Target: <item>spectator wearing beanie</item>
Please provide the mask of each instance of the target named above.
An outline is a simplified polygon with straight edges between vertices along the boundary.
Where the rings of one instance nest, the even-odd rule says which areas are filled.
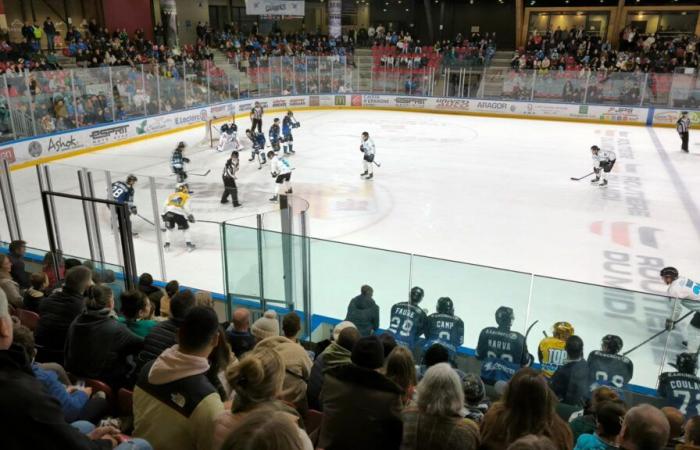
[[[242,358],[245,353],[253,349],[256,343],[256,338],[250,333],[250,311],[245,308],[237,308],[233,313],[232,318],[232,322],[226,332],[226,336],[233,352],[239,359]]]
[[[355,344],[360,338],[359,332],[354,325],[348,322],[349,326],[345,326],[330,344],[315,360],[310,373],[309,382],[307,388],[307,396],[309,408],[321,411],[323,407],[320,401],[320,396],[323,386],[325,371],[342,365],[352,364],[351,354]]]
[[[360,332],[361,336],[368,336],[373,334],[379,327],[379,308],[373,298],[373,289],[367,285],[362,285],[360,294],[352,299],[348,307],[347,314],[345,320],[352,322]]]
[[[462,385],[465,398],[465,407],[467,411],[466,417],[478,424],[480,424],[491,405],[490,400],[486,397],[485,386],[482,380],[478,375],[468,372],[462,380]]]
[[[330,342],[336,341],[341,331],[346,327],[351,326],[354,328],[356,328],[352,322],[346,321],[341,321],[334,327],[331,334],[330,339],[326,339],[321,341],[317,343],[315,348],[317,357],[332,343]]]
[[[266,338],[279,336],[279,324],[276,312],[272,310],[268,310],[257,320],[253,324],[251,328],[251,333],[256,339],[259,342]]]
[[[370,450],[392,450],[399,449],[402,437],[401,404],[402,389],[379,372],[384,364],[384,352],[379,338],[375,336],[360,338],[353,349],[351,357],[352,364],[343,365],[327,370],[321,395],[324,416],[319,435],[318,447],[328,450],[353,450],[357,449]]]
[[[460,379],[448,363],[441,363],[431,367],[426,373],[417,388],[417,403],[413,406],[409,406],[402,414],[404,424],[401,450],[431,450],[438,448],[445,450],[476,450],[479,445],[479,435],[478,426],[470,420],[462,417],[464,401],[464,395]]]

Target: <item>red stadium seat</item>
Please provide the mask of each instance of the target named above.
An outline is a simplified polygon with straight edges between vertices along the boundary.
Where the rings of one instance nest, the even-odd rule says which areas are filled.
[[[122,387],[118,392],[117,399],[118,409],[121,417],[133,415],[133,392]]]
[[[23,309],[18,309],[17,314],[20,320],[20,323],[26,327],[33,332],[36,328],[38,323],[39,315],[31,311]]]

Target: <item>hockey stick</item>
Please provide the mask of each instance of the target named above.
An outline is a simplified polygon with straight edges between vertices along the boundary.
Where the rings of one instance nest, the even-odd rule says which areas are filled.
[[[372,161],[377,167],[381,167],[381,163],[378,162],[374,160]]]
[[[664,329],[656,333],[650,337],[639,344],[633,347],[622,355],[625,356],[644,345],[666,332],[671,330]],[[672,322],[674,326],[696,312],[697,311],[690,311],[677,320]]]
[[[573,177],[569,178],[574,181],[579,181],[588,177],[594,174],[596,172],[591,172],[579,178]]]
[[[154,227],[155,227],[155,223],[144,217],[139,214],[136,214],[137,217]],[[161,227],[160,230],[161,232],[165,232],[166,230],[166,228],[165,227]]]
[[[190,172],[189,171],[189,175],[198,176],[203,177],[208,175],[211,171],[211,169],[208,169],[205,173],[201,174]]]

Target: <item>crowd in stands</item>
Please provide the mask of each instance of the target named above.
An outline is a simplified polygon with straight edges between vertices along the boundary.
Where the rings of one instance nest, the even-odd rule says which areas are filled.
[[[314,449],[449,450],[605,450],[621,448],[628,450],[700,449],[700,416],[695,415],[696,404],[670,405],[660,409],[645,403],[630,408],[621,389],[631,379],[631,367],[619,353],[622,342],[612,334],[603,338],[603,348],[583,359],[583,342],[569,323],[559,322],[537,350],[543,368],[535,369],[522,335],[511,330],[513,311],[503,306],[496,313],[497,326],[483,329],[475,354],[482,364],[481,374],[463,372],[455,366],[455,342],[447,330],[464,335],[449,298],[440,298],[436,313],[428,315],[418,305],[424,296],[421,288],[412,288],[408,301],[392,306],[392,327],[386,332],[379,330],[379,308],[368,285],[349,303],[347,319],[334,326],[329,339],[315,344],[299,341],[303,322],[294,311],[280,317],[271,309],[254,321],[250,310],[237,307],[229,322],[221,322],[209,292],[187,290],[172,280],[162,290],[148,273],[142,274],[135,289],[123,291],[112,273],[85,262],[48,253],[43,265],[30,274],[24,261],[26,243],[14,240],[7,255],[0,255],[0,413],[4,427],[3,449],[46,448],[161,450],[310,450]],[[684,376],[683,388],[699,383],[695,355],[682,354],[677,361],[678,372],[666,373],[661,378]],[[602,359],[620,362],[617,366],[596,365]],[[596,385],[590,385],[589,368],[595,367]],[[487,374],[495,369],[506,375],[496,379]]]

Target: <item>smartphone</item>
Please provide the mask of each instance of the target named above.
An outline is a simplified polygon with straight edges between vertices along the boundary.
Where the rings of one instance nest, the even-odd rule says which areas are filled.
[[[83,380],[78,380],[75,385],[80,388],[85,388],[85,381]]]

